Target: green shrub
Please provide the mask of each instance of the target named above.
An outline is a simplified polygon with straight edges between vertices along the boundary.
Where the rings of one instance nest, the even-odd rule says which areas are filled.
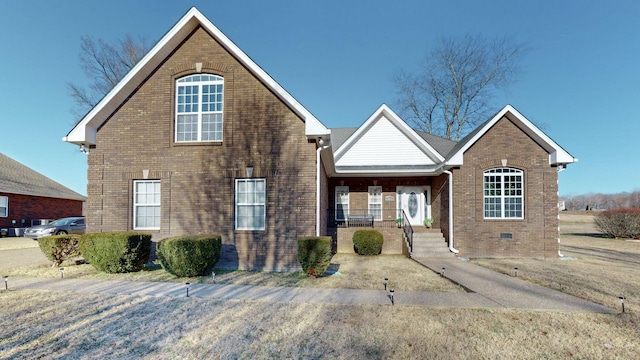
[[[187,277],[207,275],[213,268],[218,261],[220,256],[222,244],[220,235],[186,235],[177,237],[167,238],[159,241],[157,245],[157,255],[164,269],[168,272],[179,277]]]
[[[79,243],[80,235],[72,234],[65,234],[63,235],[59,235],[43,237],[38,239],[38,244],[42,252],[50,261],[54,262],[53,266],[56,267],[69,258],[80,256]]]
[[[141,270],[149,260],[151,249],[151,234],[132,232],[105,232],[103,233],[91,233],[82,235],[80,242],[80,251],[85,260],[98,270],[109,273],[120,273],[133,272]]]
[[[640,209],[616,209],[614,210],[609,210],[599,213],[594,219],[595,224],[599,231],[608,236],[616,238],[635,238],[640,237]]]
[[[319,237],[302,237],[298,239],[298,260],[304,272],[312,276],[321,276],[326,271],[330,264],[332,257],[331,247],[332,243],[332,238],[329,236],[323,236]]]
[[[376,230],[365,229],[367,230],[358,230],[354,233],[353,237],[353,241],[354,247],[355,252],[361,255],[377,255],[382,252],[383,240],[383,235]]]

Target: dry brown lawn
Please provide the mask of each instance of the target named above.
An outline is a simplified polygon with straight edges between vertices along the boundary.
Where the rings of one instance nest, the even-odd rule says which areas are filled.
[[[577,260],[550,261],[501,259],[476,261],[480,264],[508,272],[518,265],[522,277],[591,300],[619,308],[618,293],[628,296],[627,312],[623,314],[567,313],[552,311],[498,310],[365,305],[305,304],[258,301],[225,301],[212,299],[57,293],[41,291],[0,291],[0,359],[89,359],[98,358],[121,359],[139,358],[150,359],[474,359],[636,359],[640,351],[640,305],[637,298],[640,291],[640,276],[637,269],[640,256],[640,243],[600,238],[594,235],[590,222],[562,221],[562,253]],[[293,274],[281,275],[237,272],[217,275],[220,281],[253,284],[366,288],[379,286],[381,273],[394,274],[393,266],[402,266],[406,259],[390,257],[387,269],[380,269],[384,264],[365,258],[337,258],[340,275],[312,280]],[[429,288],[442,286],[427,269],[419,267],[403,269],[427,274],[396,284],[396,288],[418,286],[412,282],[427,282]],[[73,276],[85,277],[100,276],[83,267],[69,266],[66,271],[78,271]],[[57,269],[38,268],[15,270],[40,276],[49,270],[57,277]],[[150,270],[137,275],[146,280],[160,275],[160,270]],[[456,286],[445,285],[440,291],[459,291]]]

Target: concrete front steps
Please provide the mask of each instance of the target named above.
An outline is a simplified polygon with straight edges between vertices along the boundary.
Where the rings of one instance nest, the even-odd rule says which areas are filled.
[[[413,241],[413,250],[411,253],[411,258],[418,260],[424,258],[453,258],[456,256],[448,250],[448,245],[440,229],[434,229],[418,228],[414,228]]]

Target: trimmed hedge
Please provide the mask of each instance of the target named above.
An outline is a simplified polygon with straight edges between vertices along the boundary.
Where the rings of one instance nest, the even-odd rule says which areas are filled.
[[[105,232],[103,233],[91,233],[82,235],[80,239],[80,251],[85,260],[98,270],[109,273],[118,273],[135,272],[141,270],[149,260],[151,251],[151,234],[134,232]]]
[[[70,258],[76,257],[80,255],[79,242],[81,236],[74,234],[66,234],[62,235],[58,235],[43,237],[38,239],[38,244],[42,252],[50,261],[54,262],[53,266],[56,267],[60,266],[64,261]]]
[[[636,238],[640,237],[640,209],[626,209],[617,209],[604,211],[595,216],[594,221],[597,228],[604,234],[610,237],[617,238]]]
[[[377,255],[381,254],[382,250],[383,242],[383,235],[379,231],[370,229],[363,230],[358,230],[354,233],[353,238],[354,249],[357,254],[364,255]]]
[[[157,255],[164,269],[168,272],[179,277],[187,277],[207,275],[213,268],[220,258],[222,244],[220,235],[187,235],[163,239],[157,243]]]
[[[332,239],[330,236],[323,236],[319,237],[302,237],[298,239],[298,253],[297,258],[304,272],[312,277],[321,276],[326,271],[330,264],[333,255],[331,251]]]

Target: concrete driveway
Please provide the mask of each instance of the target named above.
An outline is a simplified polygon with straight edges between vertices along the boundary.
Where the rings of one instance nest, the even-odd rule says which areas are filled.
[[[5,238],[0,238],[0,271],[19,267],[46,264],[52,264],[41,252],[37,241],[28,238],[20,237],[7,237]]]

